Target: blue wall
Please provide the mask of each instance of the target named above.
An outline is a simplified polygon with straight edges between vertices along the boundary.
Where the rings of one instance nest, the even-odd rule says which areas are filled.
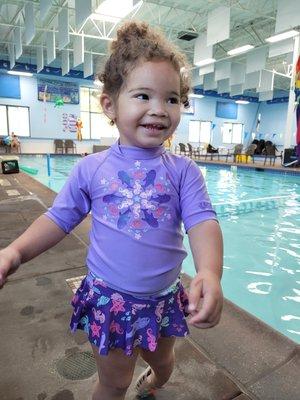
[[[200,99],[195,98],[195,110],[194,114],[182,114],[181,121],[177,129],[174,144],[179,142],[188,143],[188,138],[189,120],[210,120],[215,126],[212,132],[212,143],[215,147],[224,146],[222,141],[221,128],[224,122],[240,123],[244,123],[244,132],[252,133],[256,131],[257,114],[261,112],[261,120],[259,130],[256,137],[271,140],[278,145],[282,145],[285,130],[287,114],[288,103],[283,103],[267,104],[266,102],[258,103],[251,103],[244,105],[238,105],[238,112],[237,119],[225,119],[216,117],[216,102],[221,99],[208,96]],[[295,116],[293,117],[293,132],[296,129]],[[252,141],[249,134],[245,144]]]
[[[54,103],[38,101],[37,96],[38,96],[37,89],[37,80],[35,76],[31,77],[20,77],[21,99],[13,99],[0,97],[0,104],[20,106],[26,106],[30,107],[30,129],[32,138],[45,138],[76,139],[76,133],[63,132],[62,115],[63,113],[74,114],[80,117],[80,105],[65,104],[61,107],[54,107]],[[70,82],[75,82],[84,86],[93,86],[92,81],[90,85],[89,82],[72,78],[66,79],[59,79]],[[44,122],[44,115],[46,115],[46,122]]]
[[[0,97],[4,97],[20,99],[21,98],[20,89],[20,81],[19,76],[15,76],[6,74],[0,74]]]
[[[256,125],[257,113],[261,112],[261,120],[258,137],[271,140],[279,145],[283,144],[283,139],[286,123],[288,103],[269,104],[265,103],[250,103],[246,105],[238,105],[238,114],[236,120],[219,118],[215,117],[216,111],[216,102],[221,99],[207,96],[200,99],[194,99],[195,103],[195,110],[194,114],[182,114],[181,121],[177,129],[174,144],[179,142],[188,143],[189,119],[210,120],[215,126],[212,133],[212,144],[217,147],[223,145],[222,141],[221,128],[224,122],[236,122],[244,124],[244,132],[250,133],[255,131]],[[30,116],[31,138],[50,138],[75,139],[75,133],[63,132],[62,117],[63,112],[73,114],[80,116],[80,106],[65,104],[63,107],[55,108],[53,103],[44,103],[37,100],[37,81],[35,76],[31,77],[20,77],[21,99],[13,99],[0,97],[0,104],[30,106]],[[71,82],[75,82],[80,85],[93,87],[93,83],[86,80],[82,80],[71,78],[55,78]],[[295,132],[295,118],[293,118],[293,129]],[[46,111],[46,122],[44,122],[44,115]],[[249,135],[247,142],[251,140]]]
[[[263,138],[267,140],[270,140],[279,145],[283,145],[287,117],[288,103],[267,104],[266,102],[262,102],[260,106],[259,111],[261,114],[261,121],[259,129],[260,138]],[[295,132],[296,128],[296,116],[294,113],[292,122],[293,132]]]

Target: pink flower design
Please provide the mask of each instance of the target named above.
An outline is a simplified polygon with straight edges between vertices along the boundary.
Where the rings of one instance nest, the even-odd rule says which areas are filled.
[[[92,332],[92,336],[95,336],[100,337],[100,332],[101,328],[100,324],[99,327],[95,322],[94,320],[93,322],[90,327],[91,327]]]
[[[162,217],[160,216],[164,213],[164,209],[161,207],[159,207],[156,211],[155,209],[154,216],[157,218]]]
[[[164,186],[160,183],[158,183],[154,185],[155,189],[159,192],[163,192],[164,190]]]
[[[118,216],[119,212],[119,211],[116,205],[114,204],[109,204],[108,208],[111,215],[116,216]]]
[[[140,220],[136,220],[132,221],[132,224],[133,228],[138,229],[142,227],[142,221]]]
[[[144,174],[142,171],[135,171],[133,175],[135,179],[139,179],[139,180],[144,178],[145,175]]]
[[[140,169],[140,162],[136,160],[135,167],[128,170],[121,170],[117,172],[118,178],[117,182],[115,177],[111,177],[110,181],[105,188],[105,195],[103,199],[105,206],[103,209],[103,219],[111,221],[113,219],[119,229],[125,229],[136,239],[140,239],[145,232],[152,228],[158,227],[160,223],[168,221],[167,214],[169,207],[168,203],[172,197],[168,194],[171,183],[167,176],[163,176],[157,177],[157,172],[146,168]],[[159,206],[163,203],[163,207]]]
[[[119,188],[119,184],[116,182],[111,182],[110,187],[111,190],[115,191]]]

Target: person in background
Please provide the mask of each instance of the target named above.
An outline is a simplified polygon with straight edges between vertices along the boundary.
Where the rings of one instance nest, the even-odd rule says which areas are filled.
[[[20,153],[21,146],[19,138],[15,134],[13,131],[11,135],[11,140],[10,145],[13,153],[15,151],[18,153]]]
[[[166,150],[171,151],[172,144],[173,134],[172,136],[168,138],[168,139],[164,141],[164,146]]]
[[[20,265],[55,245],[91,212],[92,224],[87,262],[88,273],[73,298],[74,313],[71,319],[71,330],[81,329],[86,332],[95,356],[99,378],[93,394],[93,400],[123,400],[132,379],[136,361],[139,354],[149,365],[138,379],[135,386],[138,397],[145,397],[164,385],[172,375],[175,359],[174,348],[176,337],[184,337],[189,333],[186,317],[190,316],[189,324],[200,329],[211,328],[219,322],[223,303],[221,284],[223,257],[222,234],[200,170],[193,160],[167,152],[163,144],[174,132],[180,121],[180,106],[187,101],[189,82],[185,57],[159,33],[144,23],[129,22],[118,28],[117,37],[111,44],[111,53],[99,77],[104,86],[100,100],[103,111],[119,131],[119,140],[107,150],[84,157],[77,163],[67,182],[56,198],[52,207],[32,224],[25,233],[0,252],[0,286],[5,284],[7,275],[16,271]],[[197,272],[187,294],[180,280],[182,263],[187,254],[183,245],[182,222],[188,235]]]
[[[218,153],[218,149],[213,146],[210,144],[208,144],[207,149],[207,153]]]

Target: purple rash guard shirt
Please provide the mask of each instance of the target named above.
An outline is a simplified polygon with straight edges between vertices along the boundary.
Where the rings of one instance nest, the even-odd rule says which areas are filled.
[[[111,288],[135,295],[154,295],[167,288],[175,281],[181,270],[181,264],[187,254],[183,245],[182,221],[187,232],[194,225],[207,220],[216,219],[216,215],[212,207],[200,169],[191,159],[166,152],[163,146],[147,149],[121,145],[117,142],[110,149],[84,157],[73,169],[69,178],[55,199],[53,205],[45,214],[64,231],[68,233],[85,218],[88,213],[92,213],[92,224],[90,232],[90,243],[87,256],[87,268],[96,276],[102,278]]]

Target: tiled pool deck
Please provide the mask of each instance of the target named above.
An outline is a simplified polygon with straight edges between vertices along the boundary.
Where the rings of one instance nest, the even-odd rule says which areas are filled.
[[[97,378],[96,373],[87,379],[69,380],[60,375],[56,367],[58,361],[68,355],[91,350],[84,335],[80,333],[73,335],[67,330],[71,311],[70,303],[72,283],[65,280],[84,275],[86,271],[84,265],[90,222],[88,218],[59,244],[42,255],[22,266],[16,274],[10,277],[9,281],[0,294],[1,337],[0,346],[0,400],[87,400],[91,398],[92,387]],[[176,347],[177,364],[171,380],[161,392],[155,397],[159,400],[245,400],[249,399],[264,400],[296,400],[300,398],[300,349],[296,344],[226,300],[221,322],[217,327],[207,330],[199,330],[192,328],[190,338],[179,340]],[[23,173],[15,175],[0,175],[0,248],[6,246],[52,203],[55,193]],[[135,373],[135,378],[143,369],[145,364],[139,359]],[[130,400],[136,398],[131,387],[125,400]],[[188,287],[189,277],[183,276],[184,284]]]

